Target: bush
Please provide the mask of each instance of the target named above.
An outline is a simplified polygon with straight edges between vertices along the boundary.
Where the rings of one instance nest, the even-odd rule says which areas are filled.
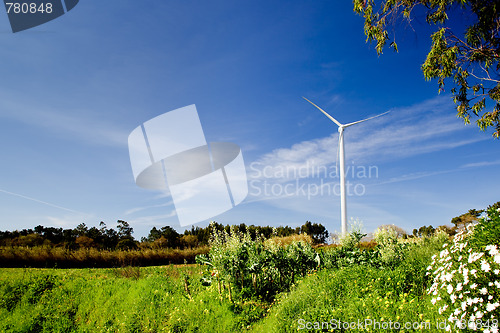
[[[233,300],[233,294],[242,297],[256,297],[271,300],[277,293],[287,290],[294,282],[297,276],[303,276],[320,266],[320,257],[308,242],[298,241],[285,245],[275,241],[263,242],[261,236],[253,241],[249,233],[242,233],[233,228],[229,231],[213,229],[213,234],[210,242],[211,248],[207,256],[197,256],[197,262],[208,266],[207,272],[202,279],[203,284],[211,285],[216,283],[220,294],[227,286],[229,299]]]
[[[452,244],[443,244],[443,250],[433,256],[427,274],[432,277],[432,284],[427,293],[433,295],[432,302],[438,309],[439,313],[448,318],[449,323],[447,329],[468,328],[474,330],[482,329],[486,332],[496,332],[498,328],[498,320],[500,313],[500,305],[498,301],[500,294],[500,255],[498,245],[500,241],[500,211],[494,208],[490,208],[486,216],[479,219],[478,225],[471,225],[454,236]]]
[[[387,266],[395,266],[404,260],[404,256],[406,244],[398,242],[398,233],[395,229],[390,226],[382,226],[377,229],[374,234],[374,238],[378,245],[380,257],[382,263]]]

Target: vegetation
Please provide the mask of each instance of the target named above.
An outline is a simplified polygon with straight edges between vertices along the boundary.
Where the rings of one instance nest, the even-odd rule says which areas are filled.
[[[71,269],[0,268],[0,332],[292,332],[307,330],[347,332],[358,329],[371,332],[398,331],[412,332],[449,330],[465,332],[480,329],[485,332],[496,332],[498,328],[498,290],[500,231],[500,209],[491,205],[478,222],[461,231],[452,240],[446,231],[439,228],[431,234],[419,237],[408,236],[389,225],[380,227],[374,234],[374,241],[368,246],[359,242],[364,235],[360,227],[351,227],[351,235],[336,246],[313,247],[314,239],[307,234],[278,236],[276,229],[267,237],[257,234],[254,239],[248,229],[244,232],[235,226],[229,229],[212,227],[209,252],[197,256],[198,265]],[[463,322],[470,326],[463,331]]]
[[[210,253],[206,256],[201,255],[197,257],[197,262],[209,266],[203,279],[205,285],[217,284],[218,293],[222,294],[222,286],[227,287],[229,299],[233,299],[233,293],[237,293],[241,297],[245,298],[254,297],[271,301],[277,293],[288,290],[298,277],[302,277],[315,269],[319,268],[320,262],[319,254],[311,247],[312,238],[304,239],[286,244],[282,244],[279,239],[264,243],[262,239],[252,240],[249,233],[244,234],[234,229],[229,233],[222,231],[216,231],[212,236]]]
[[[140,243],[133,238],[133,229],[127,221],[119,220],[117,230],[107,227],[103,221],[98,227],[87,227],[84,222],[73,229],[38,226],[33,229],[24,229],[20,231],[0,231],[0,267],[58,267],[62,268],[79,267],[112,267],[128,265],[156,265],[194,263],[196,255],[208,253],[210,234],[216,232],[229,232],[230,226],[224,226],[215,222],[205,228],[193,227],[182,235],[168,225],[159,229],[153,227],[147,237],[143,237]],[[281,227],[275,228],[241,224],[232,227],[235,232],[247,233],[251,239],[261,238],[267,239],[273,236],[288,237],[295,235],[309,235],[312,244],[317,245],[326,242],[328,233],[323,225],[307,221],[303,226],[293,229],[289,227]]]
[[[354,0],[354,11],[365,18],[364,30],[368,41],[375,41],[377,54],[381,54],[385,45],[390,41],[390,47],[397,51],[398,47],[394,37],[391,41],[387,27],[403,18],[410,27],[413,19],[423,16],[434,31],[431,35],[432,45],[421,68],[426,80],[438,79],[439,92],[444,90],[445,80],[451,79],[454,86],[451,90],[458,114],[468,124],[472,113],[479,117],[477,124],[482,131],[490,127],[495,128],[493,137],[500,138],[500,80],[499,76],[500,66],[500,7],[497,1],[453,0]]]
[[[432,295],[432,304],[439,308],[438,312],[448,318],[447,329],[454,327],[465,329],[490,331],[491,326],[498,323],[500,312],[499,293],[500,283],[500,256],[499,252],[500,234],[500,209],[490,207],[487,211],[487,215],[479,219],[478,225],[470,225],[455,236],[451,244],[444,244],[442,251],[432,257],[432,261],[427,274],[433,276],[433,282],[428,293]]]
[[[266,276],[278,278],[277,269],[270,262],[268,268],[274,272],[263,273],[264,267],[260,267],[257,293],[251,288],[247,292],[244,287],[251,286],[251,270],[242,275],[244,283],[242,288],[237,279],[231,280],[236,272],[228,266],[221,265],[220,277],[227,276],[220,288],[216,282],[217,274],[209,274],[213,281],[207,285],[204,266],[191,265],[135,268],[131,267],[108,269],[0,269],[0,332],[133,332],[239,332],[246,330],[257,332],[292,332],[310,322],[338,323],[369,319],[385,322],[433,322],[440,317],[430,303],[430,297],[425,291],[430,281],[423,273],[429,263],[431,254],[442,246],[429,239],[422,239],[394,269],[386,269],[375,254],[369,258],[363,254],[376,252],[357,249],[346,250],[339,247],[318,252],[322,261],[319,267],[299,255],[288,257],[289,263],[307,273],[297,273],[297,278],[281,292],[276,291],[273,297],[261,295],[267,291],[275,291],[277,283],[264,281]],[[234,251],[249,246],[260,247],[247,239],[234,236],[226,239],[233,244],[222,245],[220,249],[235,259],[246,256],[243,251]],[[269,252],[276,254],[307,253],[312,250],[306,241],[300,241]],[[273,244],[279,244],[281,239],[274,239]]]

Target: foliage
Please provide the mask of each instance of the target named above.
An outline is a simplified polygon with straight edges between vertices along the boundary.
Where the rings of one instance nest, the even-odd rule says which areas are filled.
[[[385,226],[380,226],[374,233],[374,240],[380,245],[384,247],[385,247],[398,243],[398,235],[396,231],[392,228]]]
[[[0,247],[0,266],[5,267],[56,267],[60,268],[83,267],[117,267],[133,265],[137,266],[160,265],[171,264],[194,263],[196,255],[208,253],[209,248],[206,246],[190,249],[166,249],[160,248],[154,249],[148,248],[144,248],[132,250],[101,250],[94,248],[82,248],[74,250],[65,249],[60,247],[55,248],[47,247],[35,247],[31,248],[21,247]]]
[[[253,240],[246,233],[227,233],[224,228],[213,242],[221,241],[217,248],[231,259],[248,258],[247,262],[253,262],[257,249],[281,256],[256,268],[257,275],[264,271],[277,273],[274,266],[287,261],[305,269],[288,289],[268,299],[256,297],[250,290],[238,286],[239,280],[232,284],[222,281],[220,292],[216,278],[225,275],[223,271],[216,272],[210,262],[206,265],[214,275],[207,276],[202,266],[186,265],[155,267],[128,267],[105,269],[0,269],[0,331],[5,332],[239,332],[247,330],[257,332],[296,332],[301,319],[314,322],[337,320],[348,322],[369,319],[383,323],[396,322],[416,322],[425,325],[446,319],[435,310],[430,301],[434,297],[426,292],[432,281],[425,273],[431,254],[442,247],[442,237],[406,239],[410,246],[401,263],[390,269],[379,265],[378,250],[347,250],[340,247],[321,250],[319,254],[322,269],[317,270],[316,252],[305,242],[280,243],[284,238],[275,238],[266,245],[260,238]],[[232,262],[245,270],[248,265],[242,260],[230,261],[222,257],[219,263]],[[327,265],[326,258],[330,258],[339,265]],[[270,274],[261,276],[271,277],[275,283],[278,276]],[[211,286],[206,287],[207,278],[211,280]],[[276,258],[265,254],[265,258]],[[368,331],[379,331],[368,327]],[[314,270],[307,270],[310,264]],[[233,297],[229,298],[229,289]],[[265,287],[258,292],[265,292]]]
[[[338,247],[326,250],[320,252],[321,268],[332,269],[340,269],[344,267],[348,267],[354,265],[360,265],[376,267],[381,267],[381,263],[379,259],[379,250],[362,250],[356,247],[352,248]]]
[[[228,296],[231,301],[234,293],[238,293],[242,297],[259,297],[267,300],[271,299],[279,292],[288,290],[298,276],[303,276],[320,266],[319,256],[309,243],[303,241],[293,242],[289,244],[281,244],[277,242],[268,242],[264,243],[262,237],[252,241],[250,233],[241,233],[233,227],[230,231],[213,229],[210,253],[206,256],[198,256],[196,262],[207,265],[207,273],[203,280],[206,285],[216,285],[221,294],[221,282],[228,290]]]
[[[306,222],[300,229],[301,234],[306,234],[312,237],[314,245],[315,244],[319,244],[326,243],[326,241],[328,237],[328,232],[324,226],[320,224],[309,222],[311,221],[306,221]]]
[[[422,302],[422,297],[427,300],[428,296],[414,289],[405,289],[412,282],[406,279],[413,276],[409,274],[405,275],[401,270],[382,270],[370,267],[352,265],[339,270],[323,270],[306,278],[292,291],[288,294],[281,294],[276,301],[277,306],[273,307],[266,318],[255,325],[254,331],[261,332],[269,332],[326,331],[330,332],[369,331],[382,332],[386,330],[376,328],[375,322],[388,326],[390,322],[395,323],[416,322],[419,327],[435,322],[438,317],[428,302]],[[353,329],[342,325],[356,323]],[[310,323],[309,330],[305,328],[306,323]]]
[[[408,245],[407,243],[398,242],[398,232],[396,229],[386,225],[387,226],[382,226],[377,229],[374,234],[374,239],[378,245],[380,255],[380,259],[383,264],[389,266],[395,266],[401,262],[404,259],[405,249]]]
[[[451,245],[445,244],[444,249],[432,257],[432,261],[427,273],[433,277],[433,283],[427,292],[433,296],[432,303],[439,307],[439,312],[448,318],[448,329],[467,328],[474,330],[483,330],[489,332],[497,331],[499,325],[500,305],[498,301],[500,294],[500,254],[498,250],[500,241],[500,209],[490,207],[487,211],[487,215],[479,220],[477,225],[470,225],[455,236]]]
[[[458,116],[464,119],[465,123],[469,123],[471,114],[478,116],[477,124],[482,131],[490,127],[495,128],[494,137],[500,137],[500,81],[499,77],[500,63],[500,7],[497,1],[453,0],[354,0],[354,11],[365,18],[364,31],[368,41],[375,41],[377,54],[381,54],[385,45],[391,40],[388,31],[388,25],[393,24],[401,17],[410,24],[422,9],[426,11],[425,17],[428,24],[435,27],[431,36],[432,46],[422,67],[425,79],[438,79],[439,91],[444,90],[445,79],[452,79],[454,86],[451,90],[457,109]],[[459,26],[465,15],[472,21],[466,26]],[[394,38],[390,43],[390,47],[397,51],[398,47]],[[493,103],[487,106],[487,99]],[[380,9],[375,8],[380,4]]]
[[[474,232],[470,236],[469,242],[472,248],[478,250],[482,250],[488,245],[500,245],[500,208],[497,204],[489,206],[489,207],[486,211],[486,215],[479,219],[479,223],[474,227]]]
[[[344,249],[349,250],[353,249],[359,246],[359,241],[367,235],[363,233],[363,226],[362,222],[358,219],[354,220],[352,217],[349,223],[349,231],[345,235],[341,235],[338,237],[340,246]]]
[[[0,269],[0,332],[114,332],[122,333],[135,332],[240,332],[264,316],[267,305],[259,302],[250,302],[232,303],[225,299],[220,300],[216,291],[204,288],[198,281],[201,274],[199,267],[191,265],[140,268],[67,270],[11,269]],[[183,281],[185,276],[190,277],[190,289],[192,298],[187,297]]]
[[[312,245],[313,241],[312,237],[307,234],[298,234],[300,235],[293,234],[293,235],[282,237],[278,237],[278,236],[270,238],[264,241],[264,246],[269,247],[273,245],[278,245],[282,246],[285,245],[289,245],[293,243],[300,242],[307,243]]]
[[[453,218],[450,223],[454,224],[457,228],[463,228],[469,225],[469,224],[477,222],[479,217],[479,216],[485,211],[481,210],[470,209],[468,212],[461,215]]]
[[[117,220],[117,230],[107,227],[104,222],[100,222],[99,227],[89,227],[84,223],[79,224],[75,229],[69,229],[46,227],[39,225],[32,229],[26,229],[11,231],[0,231],[0,246],[13,247],[21,246],[28,247],[36,247],[40,246],[51,247],[63,247],[73,250],[84,248],[93,248],[107,250],[119,249],[123,250],[141,248],[167,248],[176,249],[191,248],[208,245],[210,236],[213,229],[229,232],[231,226],[219,224],[214,222],[205,228],[193,227],[189,230],[185,230],[183,234],[179,234],[172,226],[166,226],[159,228],[153,227],[147,237],[142,237],[140,244],[132,237],[133,229],[127,221]],[[285,237],[295,235],[310,235],[315,244],[324,243],[328,233],[323,225],[307,221],[303,226],[294,228],[286,226],[280,226],[275,228],[268,226],[258,226],[252,225],[248,226],[243,223],[233,226],[238,232],[249,233],[252,239],[259,237],[269,238],[274,236]]]
[[[433,235],[436,229],[431,225],[427,226],[422,226],[418,229],[413,229],[413,236],[416,237],[429,237]]]

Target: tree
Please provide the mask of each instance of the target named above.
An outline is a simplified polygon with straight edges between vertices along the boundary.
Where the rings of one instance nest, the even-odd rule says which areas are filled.
[[[81,248],[89,248],[95,246],[94,240],[92,238],[85,236],[80,236],[76,238],[75,243]]]
[[[476,222],[481,214],[485,211],[483,210],[470,209],[468,212],[461,215],[457,217],[454,217],[451,221],[452,225],[453,223],[457,229],[463,228],[467,226],[468,224]]]
[[[122,220],[118,220],[118,225],[117,227],[118,231],[117,235],[119,239],[117,243],[116,247],[120,249],[133,249],[137,247],[137,245],[132,235],[133,231],[133,229],[128,222]]]
[[[368,41],[375,41],[377,54],[381,54],[385,45],[390,41],[390,45],[396,52],[398,48],[394,38],[390,39],[387,29],[389,24],[395,24],[400,17],[410,23],[421,7],[426,10],[425,18],[428,24],[436,27],[431,35],[432,46],[421,68],[426,80],[438,79],[439,92],[444,89],[446,79],[451,79],[454,86],[451,90],[456,107],[458,116],[463,119],[466,124],[470,123],[471,113],[478,117],[477,124],[482,131],[490,127],[495,129],[493,135],[496,139],[500,137],[500,17],[500,5],[497,0],[354,0],[354,11],[365,18],[364,31]],[[449,19],[458,10],[466,16],[471,16],[472,22],[464,27],[457,27],[456,20]],[[380,10],[374,9],[380,4]],[[455,31],[450,28],[453,24]],[[460,28],[465,29],[457,33]]]
[[[500,209],[500,201],[497,202],[487,207],[487,210],[494,208],[492,209],[498,209],[496,210]]]
[[[161,237],[159,238],[163,237],[165,241],[162,241],[163,247],[167,247],[174,248],[179,246],[179,242],[180,236],[177,232],[176,230],[169,226],[166,226],[161,228]]]
[[[76,234],[76,235],[81,236],[85,236],[87,234],[88,230],[88,228],[85,223],[81,223],[74,229]]]
[[[161,237],[161,232],[155,227],[153,227],[150,231],[148,237],[145,239],[149,242],[153,242]]]
[[[327,238],[328,238],[328,232],[324,226],[320,224],[314,223],[309,222],[311,221],[306,221],[306,223],[300,228],[301,234],[304,233],[308,234],[313,240],[313,244],[318,244],[325,243]]]
[[[118,236],[121,238],[132,238],[133,229],[128,222],[121,220],[119,220],[117,221],[118,225],[117,227],[118,231]]]
[[[427,226],[423,226],[418,229],[418,231],[417,235],[420,237],[429,237],[433,235],[435,230],[435,228],[431,225]]]

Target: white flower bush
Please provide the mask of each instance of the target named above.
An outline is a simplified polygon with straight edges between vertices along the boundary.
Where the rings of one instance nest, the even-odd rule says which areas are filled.
[[[379,246],[380,254],[380,260],[385,264],[390,266],[392,265],[396,265],[404,259],[404,250],[408,243],[399,242],[398,238],[398,234],[396,230],[390,226],[382,226],[377,229],[374,233],[374,239]]]
[[[363,225],[362,221],[358,218],[354,219],[351,217],[349,224],[349,232],[344,235],[338,235],[339,243],[342,248],[349,249],[353,249],[358,246],[360,240],[367,235],[363,233]]]
[[[500,289],[500,264],[499,241],[500,209],[489,209],[487,215],[479,220],[478,224],[470,225],[455,236],[451,244],[445,243],[441,252],[433,256],[431,264],[427,269],[427,273],[432,279],[432,285],[427,292],[433,296],[431,303],[438,308],[438,312],[448,319],[447,331],[462,331],[466,329],[474,331],[481,331],[486,333],[499,332],[499,323],[500,305],[499,301]],[[484,240],[491,243],[484,246]]]

